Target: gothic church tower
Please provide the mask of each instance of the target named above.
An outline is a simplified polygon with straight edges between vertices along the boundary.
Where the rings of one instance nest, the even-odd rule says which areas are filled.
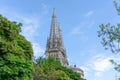
[[[45,54],[47,59],[50,55],[51,56],[55,58],[55,59],[60,61],[63,66],[68,66],[68,62],[66,54],[66,51],[63,44],[62,36],[60,27],[57,21],[56,16],[55,10],[54,8],[53,12],[51,25],[50,34],[47,41]]]

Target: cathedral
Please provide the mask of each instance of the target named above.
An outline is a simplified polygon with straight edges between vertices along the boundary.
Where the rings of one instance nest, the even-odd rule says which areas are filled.
[[[65,50],[62,38],[62,34],[61,31],[60,26],[57,21],[55,10],[54,8],[53,12],[51,24],[51,27],[49,36],[47,40],[46,49],[45,54],[47,59],[50,55],[51,56],[55,58],[55,59],[60,61],[62,65],[69,68],[78,73],[80,73],[81,77],[84,78],[84,73],[82,69],[78,68],[74,65],[73,67],[69,66],[69,63],[67,59],[66,50]]]

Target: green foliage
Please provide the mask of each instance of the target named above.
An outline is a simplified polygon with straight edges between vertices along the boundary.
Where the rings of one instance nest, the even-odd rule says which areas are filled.
[[[120,14],[120,7],[118,3],[118,0],[114,0],[114,4],[116,9],[118,13],[119,16]]]
[[[83,80],[78,73],[72,71],[72,70],[62,66],[59,61],[55,60],[55,59],[50,57],[50,58],[47,59],[43,58],[39,57],[41,58],[36,59],[34,63],[35,72],[33,73],[34,79],[35,80]]]
[[[26,40],[23,36],[19,34],[21,32],[21,28],[22,24],[20,23],[13,22],[9,21],[6,17],[5,19],[1,14],[0,16],[0,80],[32,80],[33,63],[32,60],[33,53],[32,48],[30,42]]]
[[[115,65],[114,69],[119,72],[120,72],[120,64],[116,63],[114,60],[110,60],[111,63]]]
[[[106,48],[104,49],[109,49],[110,48],[113,54],[114,53],[119,53],[120,51],[120,24],[115,25],[117,26],[113,25],[111,26],[109,22],[108,24],[104,25],[106,24],[102,24],[98,27],[100,27],[100,30],[98,32],[98,37],[101,37],[102,39],[102,43],[101,41],[102,45]],[[112,62],[115,66],[114,69],[119,72],[120,72],[120,64],[116,62],[113,60],[111,60],[111,64]],[[119,16],[120,14],[120,7],[117,1],[118,0],[114,0],[114,4],[116,9],[118,13]],[[119,80],[120,80],[120,78],[118,79]]]
[[[118,24],[116,28],[116,26],[111,26],[109,22],[108,24],[104,25],[105,24],[101,24],[100,27],[99,25],[100,29],[98,32],[98,37],[102,37],[102,43],[101,41],[102,45],[106,48],[104,49],[109,49],[110,48],[113,53],[115,53],[120,52],[120,24]]]
[[[104,49],[109,49],[110,48],[113,53],[117,53],[120,52],[120,24],[115,25],[117,26],[113,25],[111,26],[109,22],[108,24],[104,25],[106,24],[102,24],[98,27],[100,27],[100,30],[98,32],[98,37],[101,37],[102,39],[102,43],[101,41],[102,45],[106,48]],[[118,4],[117,0],[114,0],[114,4],[117,11],[120,16],[120,6]]]
[[[73,70],[67,68],[62,66],[60,69],[61,70],[65,72],[72,80],[83,80],[80,78],[80,74],[75,72],[73,72]]]

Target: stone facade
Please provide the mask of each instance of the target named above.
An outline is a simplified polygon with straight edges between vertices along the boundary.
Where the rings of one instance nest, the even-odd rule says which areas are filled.
[[[84,78],[84,71],[81,69],[77,67],[76,66],[75,64],[74,66],[70,66],[67,68],[71,69],[76,72],[80,74],[81,78],[85,79]]]

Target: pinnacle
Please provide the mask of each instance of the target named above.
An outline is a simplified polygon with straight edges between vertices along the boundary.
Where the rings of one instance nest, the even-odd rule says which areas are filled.
[[[55,8],[53,8],[53,18],[56,18],[56,15]]]

